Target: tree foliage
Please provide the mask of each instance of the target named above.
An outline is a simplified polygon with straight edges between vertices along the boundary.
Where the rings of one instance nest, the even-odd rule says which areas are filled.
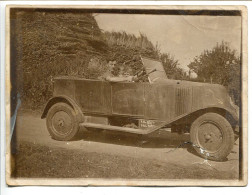
[[[160,59],[163,65],[168,78],[171,79],[179,79],[184,80],[188,79],[188,78],[185,71],[181,68],[180,69],[178,60],[175,60],[174,57],[169,54],[165,53],[164,53],[160,55]]]
[[[210,50],[206,50],[194,59],[194,61],[189,64],[188,67],[197,74],[197,80],[200,81],[220,84],[226,86],[231,96],[237,105],[241,104],[240,103],[240,74],[241,64],[240,57],[236,56],[236,51],[231,49],[228,43],[223,42],[220,44],[218,44]]]

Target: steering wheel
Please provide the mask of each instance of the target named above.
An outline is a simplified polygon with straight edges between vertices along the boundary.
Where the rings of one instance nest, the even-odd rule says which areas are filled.
[[[134,80],[133,78],[134,83],[135,82],[139,82],[140,80],[141,79],[148,74],[146,72],[143,68],[140,72],[139,70],[136,74],[133,75]]]
[[[135,74],[134,77],[136,77],[134,80],[134,82],[137,82],[142,78],[146,76],[148,76],[152,73],[156,71],[156,69],[151,70],[149,73],[145,73],[147,72],[143,69],[142,71]]]

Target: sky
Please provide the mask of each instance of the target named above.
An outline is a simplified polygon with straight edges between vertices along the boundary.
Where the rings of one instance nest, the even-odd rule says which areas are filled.
[[[228,42],[231,48],[237,50],[237,54],[240,54],[241,40],[241,16],[200,16],[156,15],[132,14],[97,14],[95,17],[100,28],[105,31],[123,31],[139,36],[140,32],[146,35],[155,46],[157,42],[160,47],[162,53],[169,53],[177,59],[184,70],[188,70],[187,66],[194,58],[196,56],[200,55],[204,50],[213,48],[217,43],[221,43],[223,41]]]

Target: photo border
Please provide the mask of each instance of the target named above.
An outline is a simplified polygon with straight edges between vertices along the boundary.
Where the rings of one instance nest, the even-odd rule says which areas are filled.
[[[247,30],[248,32],[247,9],[245,6],[213,6],[215,5],[207,6],[194,6],[192,5],[188,6],[184,5],[176,6],[166,6],[162,5],[156,6],[151,5],[149,6],[131,6],[125,5],[121,6],[117,5],[99,5],[95,6],[85,5],[32,5],[7,5],[6,8],[6,57],[5,78],[6,90],[5,88],[6,120],[6,181],[8,185],[55,185],[60,186],[64,185],[79,186],[149,186],[243,186],[247,185],[248,169],[247,144],[248,146],[247,127],[248,122],[247,117],[248,98],[247,95],[248,91],[247,86],[248,74],[247,76],[248,60],[248,37]],[[64,8],[69,9],[97,9],[98,6],[101,9],[133,9],[146,10],[150,9],[159,10],[165,10],[169,9],[176,10],[193,10],[197,9],[202,10],[202,9],[211,10],[232,10],[236,9],[241,11],[242,27],[242,45],[241,49],[242,63],[242,69],[241,78],[242,92],[241,96],[242,102],[241,110],[242,116],[241,125],[243,129],[241,135],[240,143],[242,147],[241,148],[242,163],[241,163],[242,172],[240,180],[216,180],[209,179],[204,180],[196,179],[178,179],[174,180],[168,179],[95,179],[81,179],[77,178],[67,179],[52,179],[48,178],[40,179],[35,178],[27,179],[16,179],[10,177],[11,170],[10,163],[10,142],[11,138],[10,129],[10,91],[11,87],[10,74],[10,8],[39,8],[62,9]]]

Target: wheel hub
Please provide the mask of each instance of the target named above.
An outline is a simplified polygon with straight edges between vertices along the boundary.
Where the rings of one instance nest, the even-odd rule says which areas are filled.
[[[214,152],[218,150],[220,147],[223,141],[223,138],[221,130],[217,125],[210,123],[203,123],[199,128],[198,139],[200,146],[203,149],[210,152]]]
[[[211,138],[211,134],[205,134],[205,141],[209,141]]]
[[[67,112],[61,111],[59,111],[55,113],[52,119],[53,130],[57,133],[61,134],[63,134],[61,135],[66,134],[71,131],[73,123],[72,125],[72,121],[70,116],[69,116]]]
[[[64,125],[64,120],[60,119],[58,123],[59,128],[60,127],[63,127]]]

